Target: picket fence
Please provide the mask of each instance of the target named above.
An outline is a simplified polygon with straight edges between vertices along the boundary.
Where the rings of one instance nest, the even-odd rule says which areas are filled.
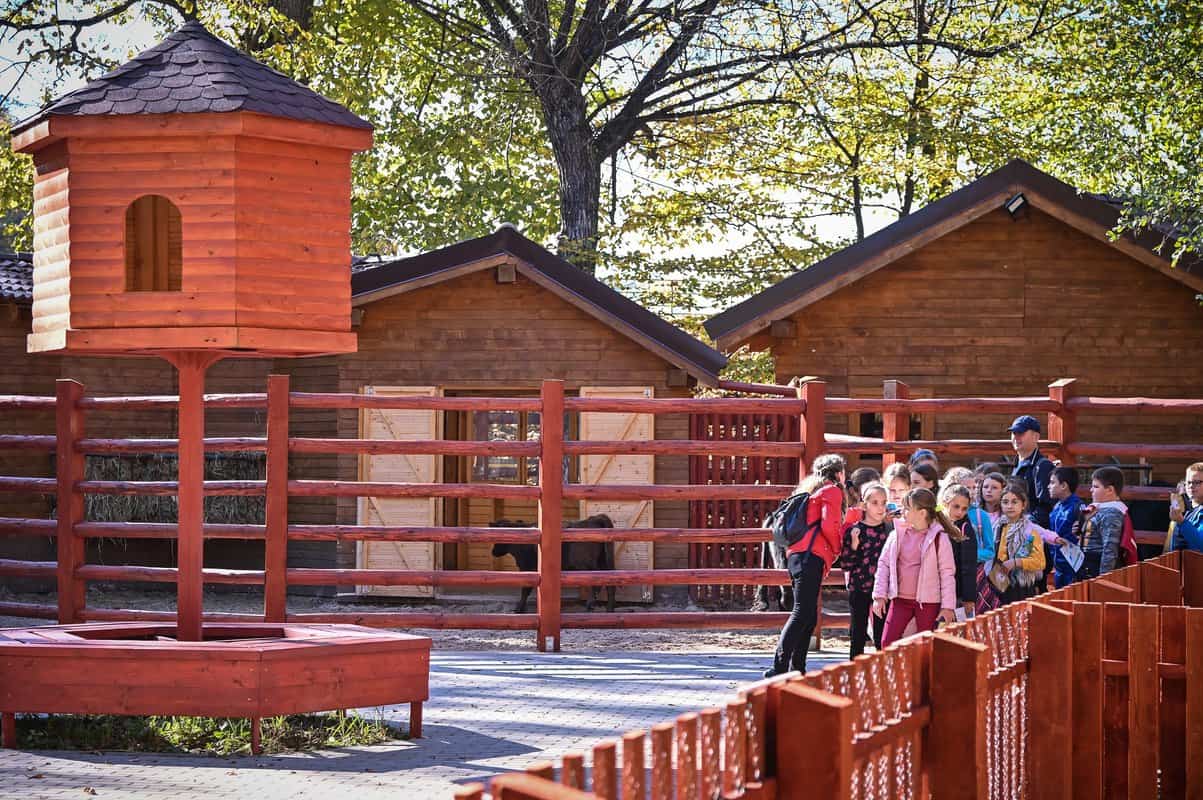
[[[1183,798],[1203,793],[1203,554],[1172,553],[941,629],[906,639],[882,651],[801,675],[794,673],[747,685],[723,708],[709,708],[593,746],[588,763],[584,753],[566,753],[558,763],[535,763],[524,773],[496,776],[488,788],[476,783],[454,793],[457,800],[646,800],[721,798],[726,800],[948,798],[1003,800],[1023,798]]]

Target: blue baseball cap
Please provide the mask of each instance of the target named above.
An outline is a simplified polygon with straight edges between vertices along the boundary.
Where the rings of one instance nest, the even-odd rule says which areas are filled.
[[[1037,419],[1029,415],[1023,415],[1016,418],[1012,423],[1008,430],[1012,433],[1022,433],[1028,431],[1032,431],[1041,432],[1042,430],[1040,423]]]

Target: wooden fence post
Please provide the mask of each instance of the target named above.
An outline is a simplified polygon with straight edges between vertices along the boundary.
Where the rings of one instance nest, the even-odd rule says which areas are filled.
[[[1030,755],[1029,796],[1035,800],[1075,797],[1072,779],[1072,763],[1067,750],[1073,740],[1073,663],[1076,656],[1073,647],[1073,612],[1032,601],[1028,626],[1029,652],[1029,675],[1027,695],[1027,717],[1030,721],[1030,743],[1027,751]]]
[[[1186,609],[1179,605],[1160,608],[1160,653],[1159,657],[1160,687],[1160,705],[1158,716],[1160,795],[1164,797],[1185,797],[1187,793],[1186,768],[1186,745],[1189,734],[1186,724]]]
[[[931,794],[933,798],[957,798],[985,800],[988,796],[987,731],[989,648],[985,645],[938,632],[933,638],[930,667],[930,698],[931,720],[926,742],[927,758],[930,764]]]
[[[86,539],[75,534],[75,526],[84,520],[85,495],[77,489],[77,483],[85,479],[85,457],[76,444],[84,437],[85,415],[79,404],[84,392],[83,385],[71,379],[58,379],[56,383],[56,447],[57,589],[58,623],[65,624],[82,622],[86,603],[86,582],[76,577],[76,570],[85,564],[86,556]]]
[[[1071,451],[1072,445],[1078,440],[1078,430],[1076,413],[1068,408],[1065,404],[1076,392],[1076,378],[1062,378],[1049,385],[1049,399],[1060,404],[1060,411],[1048,413],[1048,439],[1061,443],[1060,454],[1062,465],[1072,466],[1078,463]]]
[[[622,736],[622,754],[621,797],[625,800],[630,797],[639,800],[644,800],[646,792],[645,755],[645,731],[639,730],[630,732]]]
[[[826,382],[818,380],[812,380],[800,385],[799,394],[805,406],[802,424],[803,456],[799,477],[809,474],[814,460],[822,453],[825,446],[825,412]]]
[[[802,800],[806,798],[822,798],[826,800],[851,800],[851,780],[853,764],[853,700],[816,689],[799,682],[788,682],[780,690],[780,708],[776,723],[779,727],[776,739],[777,797],[781,800]]]
[[[1203,554],[1191,551],[1182,551],[1181,556],[1181,561],[1183,604],[1191,607],[1203,607]]]
[[[893,443],[909,440],[909,429],[910,415],[896,412],[883,413],[883,429],[882,438],[884,442]],[[883,399],[909,399],[909,387],[906,383],[896,380],[885,380],[883,388]],[[882,461],[883,470],[898,460],[895,453],[883,453]]]
[[[804,403],[804,413],[801,430],[803,456],[799,471],[799,479],[809,474],[814,461],[822,453],[825,446],[825,412],[826,383],[819,380],[810,380],[799,386],[799,395]],[[816,624],[811,642],[807,643],[808,648],[816,651],[821,650],[823,630],[823,615],[822,592],[820,591],[816,604]]]
[[[1133,800],[1156,797],[1158,782],[1158,709],[1160,701],[1159,659],[1160,655],[1159,638],[1160,631],[1159,608],[1151,605],[1131,605],[1129,609],[1128,666],[1128,796]]]
[[[1103,656],[1103,607],[1100,603],[1073,601],[1053,601],[1054,606],[1072,612],[1072,723],[1071,738],[1073,745],[1069,753],[1072,769],[1073,797],[1083,800],[1102,800],[1103,726],[1102,722],[1103,688],[1102,664]]]
[[[265,572],[264,599],[264,621],[282,623],[286,621],[287,605],[288,496],[289,424],[289,375],[273,375],[268,377],[267,398],[266,495],[264,568]]]
[[[542,384],[541,393],[538,520],[540,532],[540,541],[538,565],[539,583],[537,590],[538,620],[538,651],[546,651],[549,647],[557,653],[560,649],[561,623],[561,555],[563,486],[564,398],[564,382],[559,380],[545,380]]]
[[[678,798],[695,798],[699,797],[698,762],[698,715],[694,713],[687,713],[679,716],[676,721],[676,789]]]
[[[1185,703],[1186,707],[1185,728],[1187,735],[1185,752],[1187,796],[1188,800],[1200,800],[1203,796],[1203,609],[1186,609],[1185,614],[1186,635],[1185,660]]]

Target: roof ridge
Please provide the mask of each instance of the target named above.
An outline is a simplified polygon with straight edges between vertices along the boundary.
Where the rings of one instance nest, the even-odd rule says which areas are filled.
[[[368,129],[373,126],[336,102],[247,54],[207,29],[199,20],[189,20],[156,44],[76,90],[64,94],[12,128],[16,134],[51,116],[120,116],[148,114],[218,113],[243,111],[314,123]]]

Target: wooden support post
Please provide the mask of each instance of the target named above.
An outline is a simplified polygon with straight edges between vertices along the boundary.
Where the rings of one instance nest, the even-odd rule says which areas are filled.
[[[602,800],[616,800],[617,796],[618,784],[616,777],[616,754],[617,746],[615,741],[607,740],[593,747],[592,791],[594,795]]]
[[[700,796],[704,798],[718,797],[721,789],[721,770],[720,757],[722,744],[721,737],[721,710],[716,708],[707,708],[700,712],[699,718],[700,722],[700,759],[699,788]]]
[[[65,624],[82,622],[86,601],[86,582],[76,576],[77,569],[84,565],[86,559],[85,538],[76,535],[75,527],[84,520],[85,495],[77,489],[77,484],[85,479],[85,457],[76,444],[84,437],[85,416],[79,406],[84,390],[83,385],[73,380],[61,379],[56,382],[56,409],[57,589],[58,623]]]
[[[1176,606],[1182,604],[1182,577],[1180,572],[1150,561],[1139,563],[1138,568],[1140,572],[1141,599],[1144,604],[1162,606]]]
[[[1089,588],[1089,598],[1090,602],[1114,603],[1130,603],[1139,602],[1139,595],[1132,589],[1105,578],[1101,577],[1085,583]]]
[[[540,532],[540,541],[538,565],[540,580],[537,590],[538,620],[538,651],[546,651],[549,647],[557,653],[560,649],[561,621],[561,551],[563,500],[564,382],[557,380],[546,380],[542,382],[541,396],[538,521]]]
[[[800,478],[810,473],[814,460],[822,453],[825,446],[825,407],[826,383],[819,380],[810,380],[799,386],[799,394],[804,403],[804,413],[801,430],[803,445],[803,457],[799,471]],[[816,604],[816,622],[813,639],[807,645],[809,649],[817,651],[822,648],[823,626],[822,592],[820,590]]]
[[[562,758],[561,779],[562,785],[583,791],[585,778],[584,759],[583,753],[565,753]]]
[[[652,755],[651,764],[651,797],[657,800],[661,798],[668,800],[673,796],[673,737],[674,725],[670,723],[660,723],[652,727],[651,734]]]
[[[852,700],[822,691],[798,682],[784,684],[781,690],[776,751],[778,797],[787,800],[813,797],[825,800],[851,800],[851,780],[853,764],[853,737]],[[807,731],[807,736],[799,736],[797,731]]]
[[[1029,782],[1030,796],[1035,800],[1064,798],[1074,796],[1072,777],[1072,763],[1065,746],[1072,741],[1073,687],[1073,613],[1037,602],[1031,602],[1028,629],[1030,661],[1027,700],[1027,718],[1032,721],[1029,748],[1031,770]]]
[[[17,749],[17,739],[15,713],[9,712],[2,712],[0,715],[0,746],[7,749]]]
[[[1182,551],[1181,556],[1181,566],[1183,589],[1183,603],[1188,606],[1198,608],[1203,607],[1203,553],[1191,551]]]
[[[250,719],[251,727],[251,751],[253,755],[260,755],[262,751],[261,742],[261,717],[253,717]]]
[[[1146,605],[1131,605],[1129,609],[1128,671],[1128,797],[1132,800],[1156,797],[1158,782],[1158,708],[1160,704],[1159,648],[1159,607]]]
[[[492,800],[596,800],[595,795],[562,786],[553,782],[548,778],[533,774],[512,773],[495,777],[490,784]]]
[[[894,443],[909,440],[910,419],[909,414],[892,412],[883,414],[883,429],[882,438],[884,442]],[[909,387],[906,383],[896,380],[885,380],[883,390],[883,399],[909,399]],[[893,453],[884,453],[882,459],[883,470],[897,461],[897,456]]]
[[[410,702],[409,733],[411,739],[418,739],[422,738],[423,705],[421,701]]]
[[[1066,403],[1076,392],[1076,379],[1067,378],[1058,380],[1048,386],[1050,400],[1060,404],[1060,410],[1048,413],[1048,438],[1061,444],[1060,459],[1063,465],[1074,466],[1077,462],[1072,452],[1072,446],[1078,439],[1078,430],[1076,413],[1067,407]]]
[[[1070,607],[1073,613],[1072,626],[1072,747],[1068,754],[1072,765],[1073,797],[1085,800],[1101,800],[1103,793],[1101,765],[1104,757],[1102,712],[1103,706],[1103,605],[1091,602],[1057,603],[1060,608]]]
[[[1203,800],[1203,609],[1186,609],[1185,683],[1185,702],[1186,708],[1185,729],[1187,733],[1185,754],[1187,795],[1188,800]]]
[[[677,798],[695,798],[699,797],[698,772],[698,716],[694,713],[688,713],[677,717],[676,725]]]
[[[747,734],[745,713],[747,708],[747,699],[727,702],[724,729],[724,759],[722,788],[725,796],[738,797],[742,794],[746,784],[746,770]]]
[[[220,358],[220,354],[194,351],[182,351],[165,357],[177,368],[179,389],[178,427],[177,620],[177,638],[184,641],[199,641],[203,639],[203,557],[204,427],[204,382],[206,369]]]
[[[1129,649],[1129,603],[1108,603],[1103,604],[1103,656],[1104,662],[1102,716],[1103,738],[1102,778],[1104,796],[1108,798],[1128,798],[1129,772],[1128,752],[1129,746],[1129,682],[1127,673]]]
[[[1179,605],[1160,608],[1160,645],[1159,668],[1181,670],[1180,674],[1160,673],[1160,707],[1158,711],[1158,731],[1159,739],[1158,766],[1160,778],[1159,790],[1162,797],[1187,797],[1186,764],[1186,745],[1189,734],[1186,724],[1186,685],[1185,678],[1186,652],[1186,609]]]
[[[264,567],[264,621],[282,623],[286,620],[287,608],[288,493],[289,427],[289,375],[270,375],[268,379],[267,401],[266,490]]]
[[[805,405],[804,416],[802,422],[803,460],[800,471],[800,476],[808,474],[814,461],[825,449],[825,409],[826,383],[819,380],[812,380],[801,385],[799,394]]]
[[[930,669],[931,722],[926,739],[926,758],[930,760],[931,796],[937,798],[987,799],[988,795],[987,748],[986,720],[988,705],[989,648],[982,644],[940,633],[933,636]]]
[[[644,747],[645,731],[641,730],[627,733],[622,736],[622,751],[621,798],[637,798],[641,800],[645,797],[646,784]]]

